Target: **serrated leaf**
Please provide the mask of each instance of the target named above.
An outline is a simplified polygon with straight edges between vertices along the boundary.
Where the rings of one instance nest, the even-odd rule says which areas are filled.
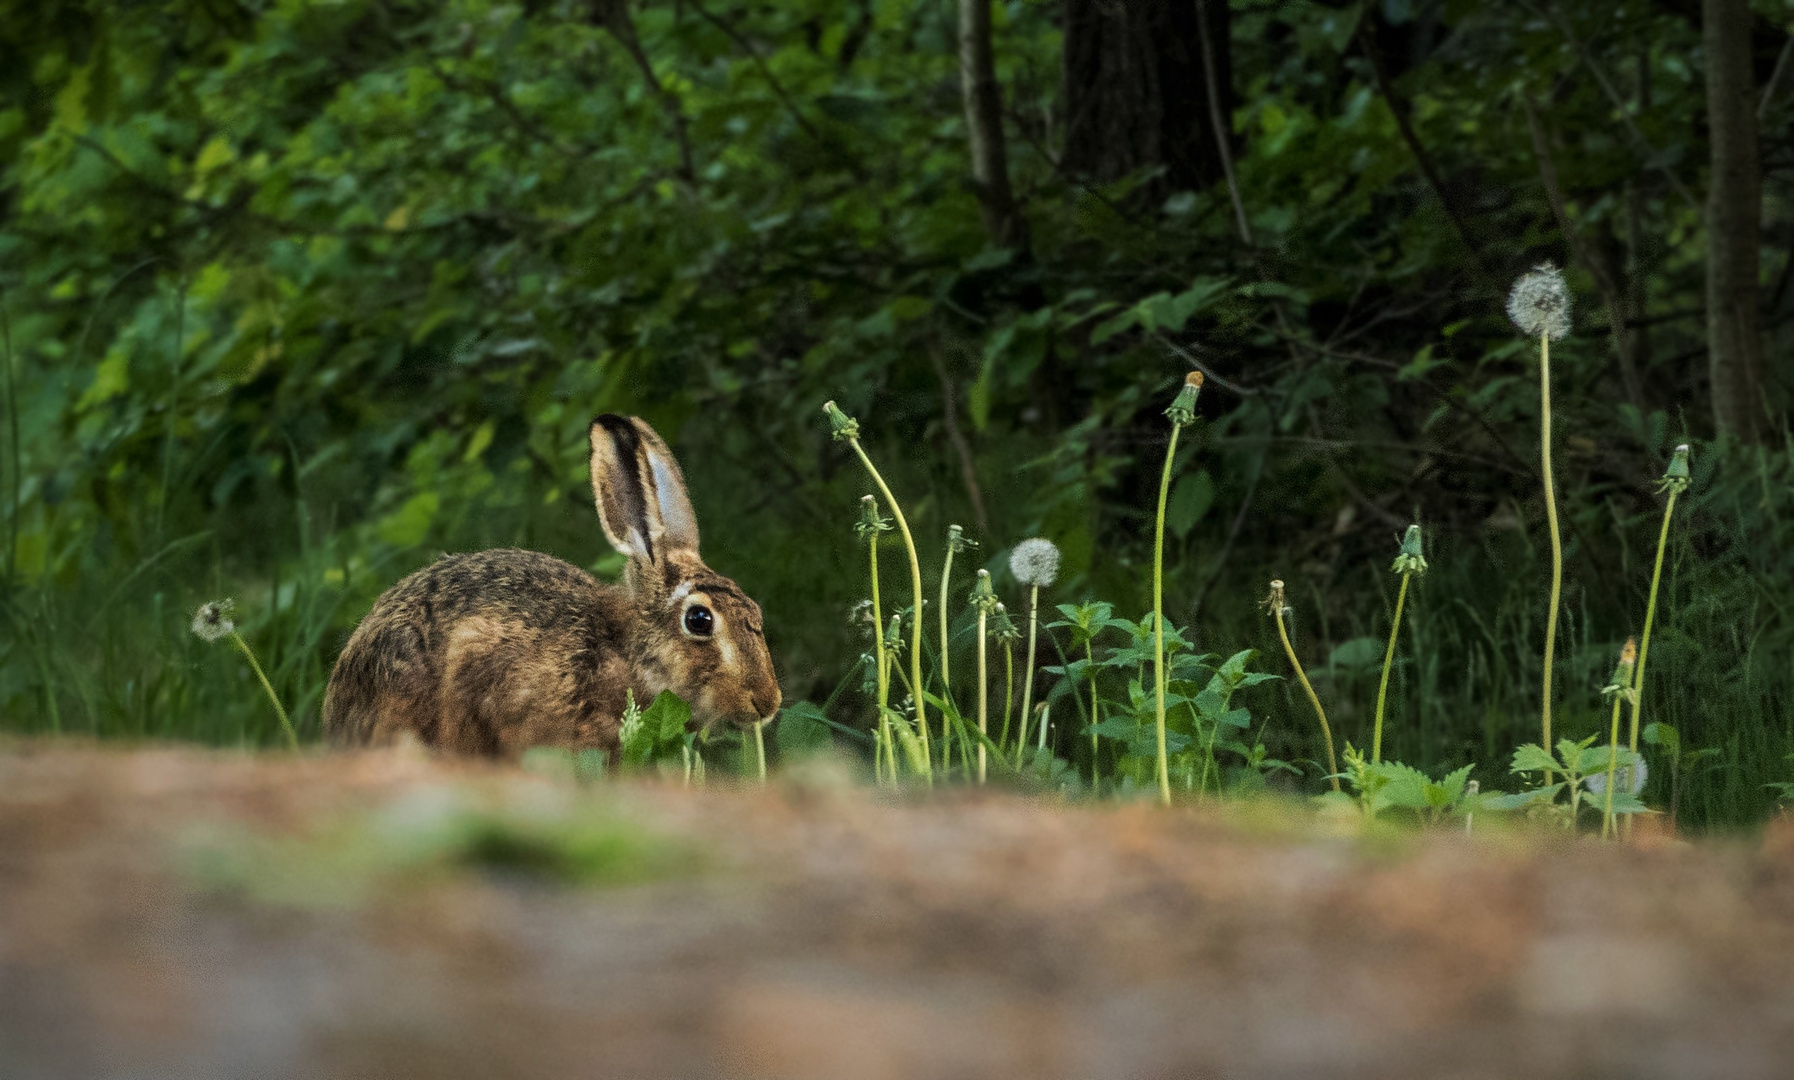
[[[1541,772],[1562,771],[1562,764],[1538,745],[1529,743],[1521,746],[1515,751],[1510,767],[1510,772],[1518,773],[1525,772]]]

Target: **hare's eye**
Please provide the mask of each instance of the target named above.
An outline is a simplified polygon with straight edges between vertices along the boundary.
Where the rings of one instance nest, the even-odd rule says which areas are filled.
[[[686,609],[683,616],[683,625],[685,632],[694,637],[707,638],[713,634],[715,626],[715,616],[709,608],[701,604],[694,604]]]

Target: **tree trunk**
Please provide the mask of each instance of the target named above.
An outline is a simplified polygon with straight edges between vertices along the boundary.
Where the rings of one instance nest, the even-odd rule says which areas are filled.
[[[1113,181],[1141,169],[1163,168],[1163,175],[1150,186],[1156,193],[1203,188],[1224,179],[1221,158],[1214,136],[1201,46],[1203,25],[1197,19],[1205,17],[1221,116],[1230,118],[1233,107],[1229,12],[1227,3],[1209,3],[1203,17],[1192,0],[1065,0],[1063,34],[1064,147],[1061,165],[1071,174],[1099,182]]]
[[[1751,17],[1748,0],[1704,0],[1703,46],[1710,143],[1710,174],[1706,205],[1708,248],[1706,289],[1711,401],[1717,430],[1753,443],[1761,441],[1769,431],[1758,291],[1762,184],[1755,117],[1756,99],[1750,35]]]
[[[959,0],[959,60],[974,180],[977,185],[983,225],[991,244],[1002,247],[1027,248],[1026,225],[1014,200],[1008,176],[1000,89],[995,76],[991,35],[990,0]]]

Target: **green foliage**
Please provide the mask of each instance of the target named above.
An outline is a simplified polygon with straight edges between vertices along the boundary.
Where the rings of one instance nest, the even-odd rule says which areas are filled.
[[[1388,808],[1411,810],[1423,821],[1436,822],[1448,816],[1461,816],[1484,810],[1505,809],[1501,793],[1476,791],[1467,784],[1475,764],[1462,766],[1435,781],[1418,769],[1395,761],[1372,762],[1348,741],[1344,751],[1345,768],[1341,775],[1351,789],[1353,796],[1330,792],[1316,798],[1318,802],[1326,803],[1354,797],[1365,816],[1373,819]]]
[[[1538,774],[1536,785],[1520,793],[1492,797],[1486,804],[1489,809],[1506,810],[1523,809],[1529,814],[1554,818],[1567,828],[1574,828],[1581,810],[1586,806],[1601,812],[1605,796],[1597,797],[1587,786],[1589,778],[1598,774],[1605,775],[1614,752],[1610,744],[1597,744],[1598,734],[1579,741],[1560,739],[1554,755],[1537,744],[1524,744],[1515,751],[1509,770],[1516,775]],[[1612,792],[1612,810],[1615,815],[1648,812],[1648,807],[1624,787]],[[1631,769],[1639,756],[1624,748],[1618,748],[1618,768]],[[1568,800],[1558,801],[1558,795],[1566,793]]]
[[[762,602],[789,701],[822,700],[864,647],[840,626],[865,557],[839,519],[865,485],[813,414],[831,396],[851,412],[921,535],[980,519],[988,540],[1050,535],[1065,552],[1060,594],[1147,607],[1148,501],[1164,446],[1163,401],[1194,357],[1214,375],[1183,440],[1167,508],[1166,595],[1184,738],[1211,735],[1230,768],[1321,756],[1286,686],[1256,690],[1253,737],[1194,708],[1212,673],[1198,659],[1265,645],[1257,582],[1286,578],[1314,682],[1340,732],[1366,742],[1377,651],[1393,596],[1380,572],[1389,530],[1423,507],[1435,566],[1409,597],[1414,634],[1392,673],[1386,750],[1433,777],[1469,763],[1496,770],[1533,728],[1542,622],[1535,469],[1536,393],[1499,302],[1513,271],[1573,252],[1546,196],[1524,95],[1552,87],[1540,117],[1570,229],[1586,249],[1636,271],[1643,309],[1620,313],[1646,340],[1634,389],[1618,371],[1596,269],[1572,259],[1578,331],[1555,348],[1568,586],[1560,683],[1588,686],[1638,619],[1667,448],[1693,440],[1695,473],[1669,550],[1644,708],[1726,766],[1678,771],[1690,824],[1749,824],[1772,811],[1794,722],[1794,566],[1794,453],[1706,442],[1702,190],[1707,161],[1696,26],[1675,4],[1563,2],[1542,20],[1525,4],[1231,5],[1237,176],[1255,244],[1238,243],[1224,186],[1173,191],[1151,170],[1103,184],[1068,175],[1058,152],[1065,93],[1057,7],[1023,2],[994,8],[1012,180],[1032,239],[1024,252],[989,245],[969,178],[952,6],[846,0],[627,4],[636,48],[575,1],[238,5],[42,0],[0,15],[0,316],[5,382],[0,708],[6,729],[271,746],[282,738],[252,673],[206,652],[183,625],[197,602],[229,593],[301,740],[316,739],[321,691],[342,641],[382,590],[441,551],[512,544],[553,552],[608,579],[621,571],[593,522],[582,433],[607,408],[645,415],[680,454],[705,531],[705,557]],[[1141,623],[1070,626],[1053,700],[1089,678],[1079,633],[1121,643],[1097,663],[1102,774],[1131,747]],[[1788,349],[1794,289],[1764,289],[1770,355]],[[1766,104],[1764,160],[1786,157],[1789,95]],[[1554,721],[1569,736],[1597,730],[1599,703],[1570,696]],[[1391,98],[1365,61],[1360,21],[1385,47]],[[828,714],[863,728],[870,696],[851,687]],[[1764,273],[1786,279],[1785,237],[1769,229]],[[953,622],[956,675],[972,649],[963,612]],[[1766,206],[1787,202],[1786,171],[1769,171]],[[1223,770],[1202,751],[1196,784]]]

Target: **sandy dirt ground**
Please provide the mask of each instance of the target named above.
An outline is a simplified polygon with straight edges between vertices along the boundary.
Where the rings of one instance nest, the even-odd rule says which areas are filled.
[[[1657,837],[1626,850],[1582,840],[1451,832],[1373,841],[1290,824],[1273,811],[1058,806],[1011,795],[878,796],[817,765],[770,789],[577,782],[513,769],[448,763],[407,751],[289,758],[27,743],[0,746],[0,1078],[361,1078],[707,1077],[882,1078],[1762,1078],[1794,1076],[1794,823],[1778,822],[1756,838],[1691,846]]]

